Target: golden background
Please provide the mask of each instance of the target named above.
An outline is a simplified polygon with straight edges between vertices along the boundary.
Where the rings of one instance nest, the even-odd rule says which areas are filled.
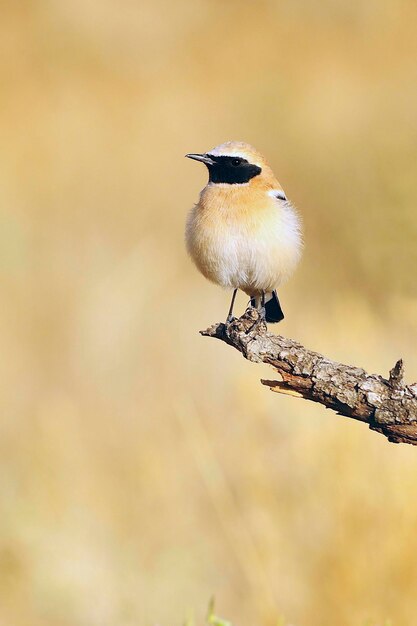
[[[337,626],[415,626],[417,606],[417,449],[388,443],[383,437],[311,403],[269,393],[258,381],[273,372],[247,362],[229,347],[198,336],[198,330],[225,318],[230,295],[203,280],[187,258],[183,243],[184,220],[206,179],[205,167],[184,159],[184,153],[204,151],[227,139],[246,140],[264,152],[304,220],[306,247],[301,267],[279,294],[287,317],[278,330],[329,356],[386,375],[399,356],[404,357],[408,382],[417,379],[417,177],[417,4],[410,0],[38,0],[2,1],[0,7],[0,273],[1,410],[0,432],[0,623],[9,626],[179,626],[191,613],[201,625],[210,596],[216,596],[216,610],[238,626]],[[247,299],[241,295],[237,308],[242,312]]]

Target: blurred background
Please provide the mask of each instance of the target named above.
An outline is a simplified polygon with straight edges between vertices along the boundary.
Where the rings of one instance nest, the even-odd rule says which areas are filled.
[[[304,221],[306,252],[297,274],[280,292],[286,318],[277,331],[333,358],[386,375],[399,356],[404,358],[408,383],[417,380],[417,178],[417,4],[412,0],[175,0],[3,0],[0,9],[0,286],[1,403],[0,438],[0,624],[19,626],[179,626],[188,618],[201,625],[210,596],[216,595],[216,610],[238,626],[334,626],[415,625],[417,605],[417,449],[391,444],[362,425],[306,402],[269,393],[258,381],[273,371],[247,362],[235,351],[197,333],[226,315],[230,295],[203,280],[187,258],[183,243],[184,220],[206,181],[206,168],[183,158],[186,152],[204,151],[228,139],[246,140],[265,153]],[[243,312],[247,297],[240,297],[237,309]]]

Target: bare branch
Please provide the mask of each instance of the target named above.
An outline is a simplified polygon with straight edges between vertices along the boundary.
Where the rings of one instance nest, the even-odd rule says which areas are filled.
[[[384,434],[389,441],[398,443],[402,442],[417,445],[417,384],[405,385],[403,381],[403,363],[400,359],[391,370],[388,380],[379,375],[369,374],[361,368],[342,364],[331,360],[320,354],[307,349],[295,341],[268,332],[256,309],[249,307],[242,317],[226,324],[219,323],[200,333],[205,336],[214,337],[227,343],[241,352],[246,359],[255,362],[263,362],[272,365],[283,378],[279,381],[262,380],[261,382],[275,392],[315,401],[335,411],[339,414],[367,423],[371,429]]]

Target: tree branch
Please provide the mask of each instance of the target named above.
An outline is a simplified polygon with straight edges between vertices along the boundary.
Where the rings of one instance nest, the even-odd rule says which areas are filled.
[[[403,381],[403,363],[400,359],[390,372],[388,380],[379,375],[369,374],[361,368],[345,365],[331,360],[318,353],[308,350],[295,341],[268,332],[265,322],[261,319],[257,310],[249,307],[242,317],[226,324],[216,324],[200,333],[204,336],[214,337],[227,343],[241,352],[246,359],[255,362],[263,362],[272,365],[281,376],[282,380],[278,381],[262,380],[261,382],[273,391],[318,402],[342,415],[367,423],[371,429],[380,432],[392,442],[417,445],[417,384],[405,385]]]

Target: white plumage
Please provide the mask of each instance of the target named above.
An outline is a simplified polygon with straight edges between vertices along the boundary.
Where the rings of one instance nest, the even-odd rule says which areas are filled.
[[[242,290],[249,295],[259,295],[262,291],[271,292],[289,277],[298,263],[301,253],[301,239],[299,218],[289,201],[281,201],[266,191],[262,209],[247,214],[243,220],[236,197],[237,206],[227,202],[210,201],[210,192],[203,191],[200,201],[191,211],[187,220],[186,235],[187,249],[193,260],[205,277],[225,288]]]

